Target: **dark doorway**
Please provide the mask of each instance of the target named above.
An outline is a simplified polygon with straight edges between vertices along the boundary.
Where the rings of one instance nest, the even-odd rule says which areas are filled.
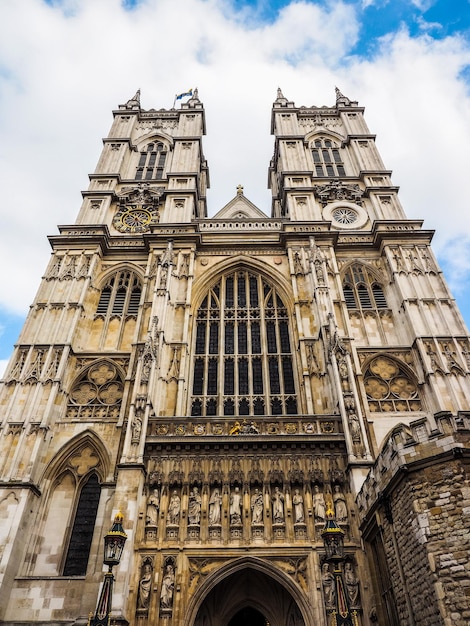
[[[267,626],[267,621],[263,615],[258,611],[250,607],[245,607],[236,613],[234,617],[229,622],[228,626]]]

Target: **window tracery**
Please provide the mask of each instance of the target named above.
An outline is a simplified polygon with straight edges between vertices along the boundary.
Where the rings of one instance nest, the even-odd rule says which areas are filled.
[[[71,389],[66,417],[73,419],[84,419],[88,420],[110,418],[117,419],[120,411],[124,388],[122,381],[116,366],[108,362],[99,362],[85,371]]]
[[[159,142],[151,142],[141,151],[135,177],[136,180],[162,180],[164,174],[167,150],[163,143]]]
[[[369,408],[371,412],[419,411],[422,407],[417,384],[411,377],[404,367],[394,360],[385,356],[377,356],[370,361],[364,374],[364,387],[366,392]]]
[[[365,266],[359,263],[355,263],[346,270],[343,280],[343,291],[346,303],[347,309],[388,309],[383,289],[372,272]]]
[[[297,413],[297,406],[287,310],[275,289],[259,276],[244,270],[223,276],[209,291],[198,310],[196,318],[194,374],[192,392],[191,415],[277,415]]]
[[[333,177],[346,176],[345,172],[344,165],[338,145],[332,140],[325,138],[319,138],[314,140],[311,147],[314,166],[314,174],[318,177]]]

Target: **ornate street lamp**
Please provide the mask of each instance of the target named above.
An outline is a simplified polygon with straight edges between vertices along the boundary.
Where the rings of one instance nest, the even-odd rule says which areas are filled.
[[[122,526],[123,516],[120,512],[115,516],[113,525],[110,531],[104,536],[104,556],[103,561],[110,569],[105,573],[104,580],[94,616],[90,618],[88,626],[109,626],[109,618],[111,610],[112,600],[112,594],[114,578],[112,571],[112,567],[119,564],[127,537]]]

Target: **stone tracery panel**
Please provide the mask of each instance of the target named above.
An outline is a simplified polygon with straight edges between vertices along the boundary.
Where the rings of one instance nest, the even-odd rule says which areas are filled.
[[[97,419],[110,418],[117,419],[119,415],[124,388],[122,379],[116,366],[109,362],[101,362],[93,365],[85,371],[75,383],[71,390],[67,410],[66,417],[74,419]]]
[[[400,363],[386,356],[377,356],[370,361],[364,374],[364,386],[370,411],[374,412],[413,411],[419,411],[422,407],[417,383]]]

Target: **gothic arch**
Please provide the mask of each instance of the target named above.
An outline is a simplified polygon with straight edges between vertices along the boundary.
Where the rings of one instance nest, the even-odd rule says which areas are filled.
[[[374,266],[367,262],[360,259],[353,259],[345,264],[340,271],[341,280],[343,280],[345,275],[349,269],[356,265],[360,265],[367,269],[373,276],[376,281],[382,285],[386,283],[386,276],[383,275],[381,271],[377,270]]]
[[[174,146],[174,140],[172,136],[166,133],[160,128],[157,134],[153,128],[151,131],[145,134],[140,136],[135,146],[135,150],[139,152],[149,143],[155,142],[159,142],[163,143],[167,145],[169,151],[173,150]]]
[[[125,374],[120,366],[115,363],[112,359],[102,358],[85,365],[71,383],[69,388],[67,408],[67,417],[75,419],[83,418],[84,420],[110,418],[117,419],[120,413],[124,394],[124,388]]]
[[[325,128],[320,130],[314,130],[306,134],[305,138],[305,142],[310,146],[311,142],[316,139],[323,138],[330,139],[334,141],[338,141],[340,143],[339,148],[341,148],[341,145],[344,140],[344,136],[337,132],[330,129],[326,130]]]
[[[290,315],[293,315],[294,309],[292,287],[291,283],[265,263],[256,258],[250,258],[243,255],[239,255],[224,260],[202,274],[198,279],[194,281],[192,289],[192,303],[195,310],[199,308],[207,292],[217,281],[222,275],[232,271],[249,271],[259,274],[269,282],[280,295],[284,304],[288,309]]]
[[[366,359],[362,366],[364,388],[370,412],[377,414],[381,412],[410,412],[422,410],[422,402],[420,394],[420,385],[416,374],[407,363],[391,354],[378,352],[372,355]]]
[[[121,262],[109,268],[106,268],[99,276],[96,280],[96,287],[98,290],[102,290],[106,284],[110,277],[122,271],[130,271],[135,273],[138,278],[143,285],[144,279],[144,272],[141,266],[137,264],[130,262]]]
[[[74,458],[87,449],[91,451],[89,469],[95,471],[101,483],[110,478],[111,468],[111,460],[108,452],[104,444],[97,434],[90,430],[86,430],[73,438],[69,441],[56,453],[45,469],[40,484],[54,481],[65,472],[74,467]],[[93,454],[97,462],[95,463],[93,458]]]
[[[313,626],[313,620],[312,609],[305,594],[294,580],[272,563],[262,559],[248,556],[234,560],[222,566],[213,573],[208,575],[206,579],[191,597],[186,613],[187,617],[186,626],[198,626],[197,620],[199,612],[216,587],[232,580],[236,581],[243,572],[255,574],[258,579],[264,578],[265,582],[270,581],[284,592],[291,599],[290,608],[296,608],[305,626]],[[241,609],[246,606],[250,606],[263,614],[273,626],[278,626],[279,622],[274,619],[273,610],[268,606],[271,601],[270,594],[258,599],[253,597],[248,599],[234,593],[234,597],[226,603],[223,618],[226,626],[230,620]]]

